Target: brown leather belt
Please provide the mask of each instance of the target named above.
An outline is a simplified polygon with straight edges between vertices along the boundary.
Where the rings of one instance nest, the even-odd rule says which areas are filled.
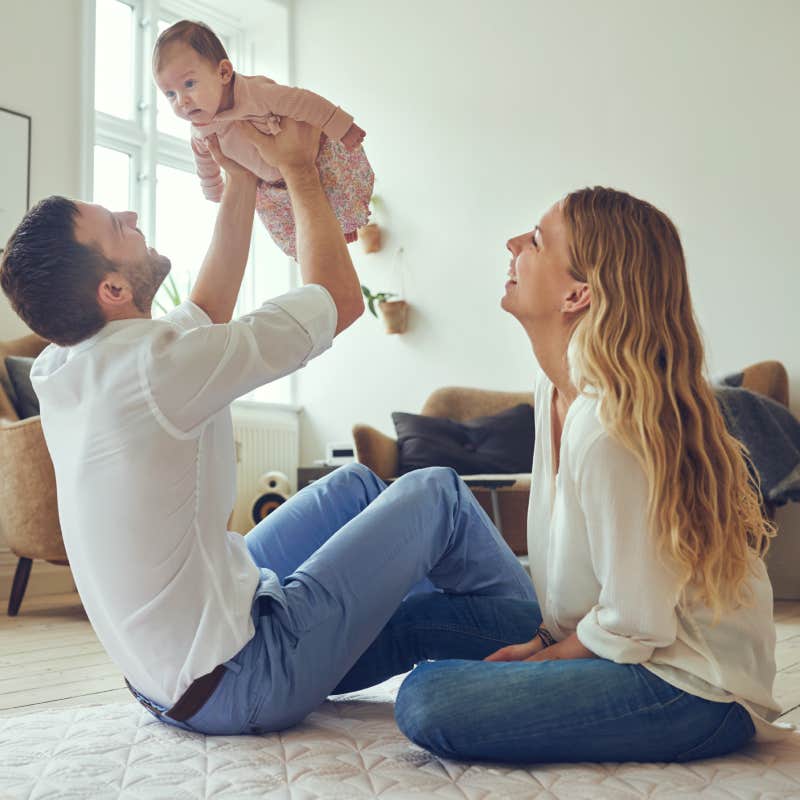
[[[223,665],[219,665],[213,671],[194,680],[184,693],[170,709],[162,711],[155,707],[138,693],[126,679],[125,681],[128,688],[137,700],[147,709],[158,716],[169,716],[173,721],[183,722],[195,715],[204,705],[214,692],[227,670]]]

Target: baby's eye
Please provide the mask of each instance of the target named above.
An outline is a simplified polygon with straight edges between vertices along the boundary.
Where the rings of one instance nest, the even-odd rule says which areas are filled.
[[[195,85],[195,81],[193,80],[188,80],[184,83],[185,88],[191,88]]]
[[[169,91],[165,92],[166,99],[172,99],[175,97],[175,93],[173,91]]]

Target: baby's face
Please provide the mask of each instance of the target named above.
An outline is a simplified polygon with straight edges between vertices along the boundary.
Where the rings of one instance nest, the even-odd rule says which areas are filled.
[[[162,54],[160,68],[155,75],[156,84],[166,97],[177,116],[200,125],[210,122],[219,109],[225,85],[230,83],[230,62],[223,61],[216,65],[203,58],[189,46],[181,42],[177,42],[168,46]]]

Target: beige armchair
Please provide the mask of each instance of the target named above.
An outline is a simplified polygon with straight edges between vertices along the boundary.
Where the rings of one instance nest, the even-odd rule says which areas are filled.
[[[425,402],[421,413],[428,416],[454,419],[461,422],[478,417],[496,414],[522,403],[532,404],[532,392],[505,392],[459,387],[446,387],[434,391]],[[524,556],[527,552],[526,533],[527,508],[530,489],[530,474],[508,476],[516,481],[512,486],[496,489],[497,509],[493,508],[491,490],[481,487],[474,487],[473,492],[483,508],[499,525],[505,539],[515,554]],[[367,425],[357,424],[352,430],[357,460],[371,469],[382,479],[396,478],[398,469],[398,449],[396,440]]]
[[[480,416],[495,414],[521,403],[532,403],[532,395],[528,393],[503,392],[461,387],[447,387],[434,391],[423,406],[421,414],[436,417],[448,417],[460,422]],[[496,490],[501,533],[515,554],[527,555],[526,521],[530,487],[530,475],[513,476],[514,485]],[[368,425],[356,424],[352,430],[357,460],[371,469],[382,479],[396,478],[398,469],[398,452],[397,441]],[[743,387],[767,396],[788,406],[788,376],[783,365],[776,361],[766,361],[747,367],[743,372]],[[473,492],[489,516],[496,519],[491,493],[488,489],[476,487]]]
[[[5,391],[0,386],[0,526],[11,550],[19,558],[12,586],[8,606],[8,616],[17,614],[23,598],[34,558],[66,566],[68,562],[62,539],[57,510],[55,477],[38,416],[20,420]],[[0,344],[0,371],[5,374],[5,358],[10,355],[35,357],[48,343],[35,334]]]

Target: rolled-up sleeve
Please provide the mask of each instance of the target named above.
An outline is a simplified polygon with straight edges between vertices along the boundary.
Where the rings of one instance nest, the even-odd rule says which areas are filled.
[[[582,459],[577,481],[579,500],[585,516],[593,568],[601,589],[598,602],[577,624],[577,636],[583,645],[600,657],[620,663],[642,663],[649,659],[656,648],[668,646],[674,642],[677,632],[676,608],[680,589],[675,573],[659,558],[654,537],[648,525],[648,488],[645,473],[633,454],[610,437],[604,436],[591,443]]]
[[[271,300],[258,309],[226,324],[203,324],[203,313],[198,307],[177,310],[167,317],[168,324],[142,351],[140,361],[140,380],[153,412],[167,431],[180,438],[196,435],[207,421],[237,398],[257,387],[293,372],[330,347],[335,333],[337,314],[335,305],[327,290],[317,285],[309,285]]]

